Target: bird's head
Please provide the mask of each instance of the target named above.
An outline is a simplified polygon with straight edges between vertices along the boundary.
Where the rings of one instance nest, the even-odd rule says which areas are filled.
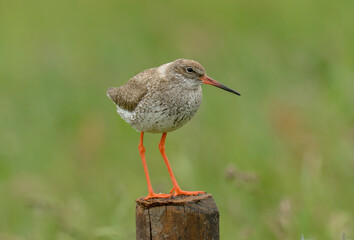
[[[220,83],[206,75],[206,72],[204,67],[199,63],[193,60],[183,59],[178,59],[171,63],[170,68],[171,72],[180,79],[192,86],[199,86],[203,84],[207,84],[212,85],[235,94],[240,96],[241,95],[237,92]]]

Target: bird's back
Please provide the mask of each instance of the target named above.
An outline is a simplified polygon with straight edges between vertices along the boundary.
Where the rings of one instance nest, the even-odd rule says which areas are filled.
[[[200,106],[202,95],[201,86],[193,91],[185,91],[176,83],[170,81],[166,81],[156,67],[144,71],[131,78],[127,83],[120,87],[116,88],[110,88],[107,93],[110,98],[114,101],[117,106],[117,113],[136,130],[144,132],[151,132],[155,133],[168,132],[172,131],[182,126],[192,118]]]
[[[130,80],[123,85],[117,88],[109,88],[107,94],[116,105],[121,108],[127,111],[132,112],[137,106],[143,97],[147,94],[148,88],[148,83],[152,78],[156,69],[148,69],[131,78]]]

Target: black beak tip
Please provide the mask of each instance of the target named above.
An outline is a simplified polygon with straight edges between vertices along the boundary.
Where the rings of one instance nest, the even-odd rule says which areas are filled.
[[[241,96],[241,94],[235,91],[233,91],[233,93],[239,96]]]

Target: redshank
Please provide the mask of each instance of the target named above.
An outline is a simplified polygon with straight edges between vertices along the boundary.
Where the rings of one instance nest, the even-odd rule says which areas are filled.
[[[120,116],[135,129],[141,132],[139,145],[138,147],[142,161],[146,178],[149,193],[146,199],[153,198],[168,198],[172,196],[183,195],[195,195],[205,192],[199,191],[184,191],[178,185],[165,152],[165,142],[167,133],[175,130],[181,127],[189,121],[195,114],[200,106],[202,98],[202,84],[209,84],[240,96],[239,93],[231,89],[207,76],[204,67],[196,61],[184,59],[178,59],[155,68],[148,69],[131,78],[127,83],[120,87],[116,88],[109,88],[107,93],[109,98],[117,105],[117,111]],[[162,133],[162,137],[159,144],[159,148],[166,165],[172,181],[173,187],[169,194],[160,194],[154,193],[151,183],[145,158],[145,149],[143,143],[144,132],[157,133]]]

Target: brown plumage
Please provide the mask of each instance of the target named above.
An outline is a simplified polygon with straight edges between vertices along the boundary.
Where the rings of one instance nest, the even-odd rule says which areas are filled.
[[[134,110],[141,100],[146,94],[148,89],[146,85],[143,80],[139,77],[144,74],[141,74],[134,77],[126,84],[118,88],[112,88],[108,89],[108,92],[107,92],[109,96],[115,104],[125,110],[130,111],[130,112]]]
[[[180,189],[174,177],[166,156],[164,150],[164,144],[167,132],[173,131],[184,125],[192,118],[199,108],[202,98],[202,91],[201,86],[203,83],[215,86],[238,95],[239,93],[210,78],[206,75],[204,67],[196,61],[184,59],[178,59],[173,62],[162,65],[160,67],[148,69],[136,75],[121,87],[108,89],[107,94],[117,106],[117,111],[121,117],[135,129],[141,132],[141,138],[139,148],[143,162],[149,190],[149,197],[168,197],[172,194],[162,195],[153,193],[146,165],[143,143],[143,136],[144,132],[159,133],[163,134],[159,147],[168,168],[174,187],[171,192],[175,195],[184,194],[190,195],[200,193],[198,192],[187,192]]]

